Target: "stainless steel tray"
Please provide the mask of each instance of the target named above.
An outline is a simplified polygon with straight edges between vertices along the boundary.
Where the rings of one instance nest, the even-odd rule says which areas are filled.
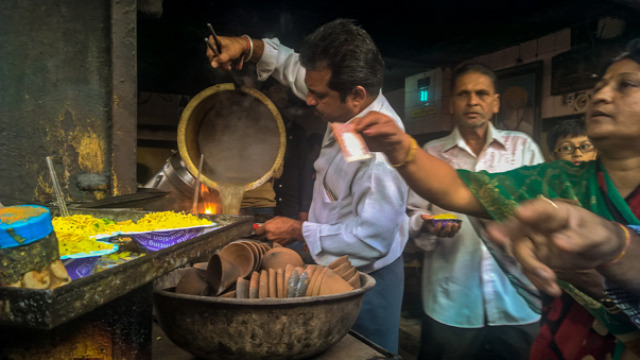
[[[210,219],[218,224],[214,230],[160,251],[147,253],[146,255],[73,281],[67,285],[51,290],[41,290],[0,287],[0,325],[16,326],[37,329],[50,329],[82,315],[110,301],[135,289],[170,271],[188,264],[196,259],[205,259],[218,249],[231,241],[252,234],[253,216],[211,215]],[[117,221],[129,219],[136,220],[148,212],[128,209],[68,209],[71,214],[86,214]],[[54,217],[57,210],[52,210]]]

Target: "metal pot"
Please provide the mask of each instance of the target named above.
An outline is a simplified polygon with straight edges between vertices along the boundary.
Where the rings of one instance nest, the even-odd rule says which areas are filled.
[[[174,210],[175,211],[188,211],[192,208],[194,189],[196,178],[188,171],[184,162],[178,153],[174,153],[167,160],[161,171],[146,183],[144,187],[168,191],[169,193],[164,197],[145,204],[145,210],[154,211]]]
[[[204,157],[201,180],[204,184],[214,189],[218,189],[218,184],[222,184],[243,187],[245,191],[258,187],[268,180],[283,161],[286,143],[286,131],[281,117],[274,104],[260,91],[246,87],[237,88],[232,84],[220,84],[208,88],[197,94],[187,105],[182,114],[178,128],[178,146],[180,155],[191,174],[198,174],[198,166],[201,153]]]
[[[188,171],[184,162],[180,157],[178,153],[173,153],[167,160],[161,171],[153,178],[146,183],[144,187],[165,190],[178,190],[188,195],[193,194],[193,188],[196,182],[196,178]]]

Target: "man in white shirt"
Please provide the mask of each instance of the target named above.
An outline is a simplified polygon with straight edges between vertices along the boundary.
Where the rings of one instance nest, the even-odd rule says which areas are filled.
[[[274,217],[255,232],[265,234],[267,239],[285,244],[295,241],[304,241],[317,264],[327,265],[344,254],[358,270],[370,274],[376,281],[376,286],[365,294],[361,310],[353,329],[389,351],[398,352],[400,312],[404,287],[404,269],[401,255],[408,238],[408,218],[406,214],[406,203],[408,187],[383,154],[378,153],[366,160],[346,162],[331,131],[327,126],[319,157],[314,164],[316,176],[308,222],[284,217]],[[324,25],[305,38],[299,55],[275,39],[251,39],[247,37],[219,37],[222,51],[218,57],[208,48],[207,54],[213,67],[231,68],[233,62],[240,59],[256,61],[259,81],[271,76],[291,88],[294,94],[307,102],[327,122],[348,123],[354,118],[375,110],[390,116],[402,128],[402,122],[381,92],[384,68],[381,55],[369,35],[350,20],[339,19]]]
[[[432,215],[451,212],[442,210],[411,192],[409,196],[410,235],[418,246],[426,250],[424,258],[422,282],[423,320],[420,359],[526,359],[534,337],[538,330],[539,313],[532,309],[504,273],[483,242],[483,223],[478,219],[455,213],[462,220],[461,224],[437,225],[427,220]],[[456,126],[450,135],[427,143],[423,149],[450,164],[455,168],[479,171],[499,172],[543,162],[543,157],[536,143],[524,133],[496,129],[490,122],[501,105],[495,85],[496,77],[492,70],[480,64],[469,64],[455,70],[453,78],[451,109]]]

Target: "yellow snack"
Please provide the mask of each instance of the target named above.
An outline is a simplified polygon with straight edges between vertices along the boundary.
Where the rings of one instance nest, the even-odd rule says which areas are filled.
[[[58,241],[60,256],[82,253],[87,253],[100,250],[109,249],[110,245],[99,242],[89,237],[99,234],[109,234],[117,232],[118,230],[113,221],[102,219],[98,219],[88,215],[74,215],[67,217],[54,217],[52,220],[53,227]]]
[[[135,223],[131,222],[117,224],[120,225],[120,229],[123,233],[132,232],[141,232],[168,229],[172,229],[204,225],[210,225],[213,223],[206,219],[202,219],[190,214],[188,214],[181,212],[166,211],[162,212],[155,212],[147,214]]]
[[[66,217],[53,217],[52,222],[59,244],[60,256],[102,250],[110,247],[106,244],[90,237],[98,235],[114,235],[131,232],[142,232],[166,229],[172,229],[203,225],[209,225],[213,223],[206,219],[201,219],[194,215],[170,211],[149,213],[135,223],[130,220],[117,222],[107,219],[101,219],[88,215],[79,214]]]
[[[433,216],[432,219],[443,220],[452,220],[459,219],[453,214],[449,213],[445,213],[443,214],[438,214]]]

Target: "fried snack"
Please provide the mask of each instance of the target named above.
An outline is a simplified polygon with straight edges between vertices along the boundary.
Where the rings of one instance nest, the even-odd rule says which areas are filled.
[[[431,217],[431,219],[440,220],[452,220],[459,219],[454,214],[450,213],[444,213],[442,214],[438,214]]]
[[[53,217],[52,222],[59,244],[60,256],[104,250],[110,248],[109,245],[92,238],[98,235],[105,237],[111,235],[115,236],[123,233],[142,232],[169,229],[175,229],[203,225],[212,225],[211,221],[193,215],[180,212],[166,211],[149,213],[136,222],[129,220],[118,222],[102,218],[96,218],[92,216],[79,214],[66,217]]]

